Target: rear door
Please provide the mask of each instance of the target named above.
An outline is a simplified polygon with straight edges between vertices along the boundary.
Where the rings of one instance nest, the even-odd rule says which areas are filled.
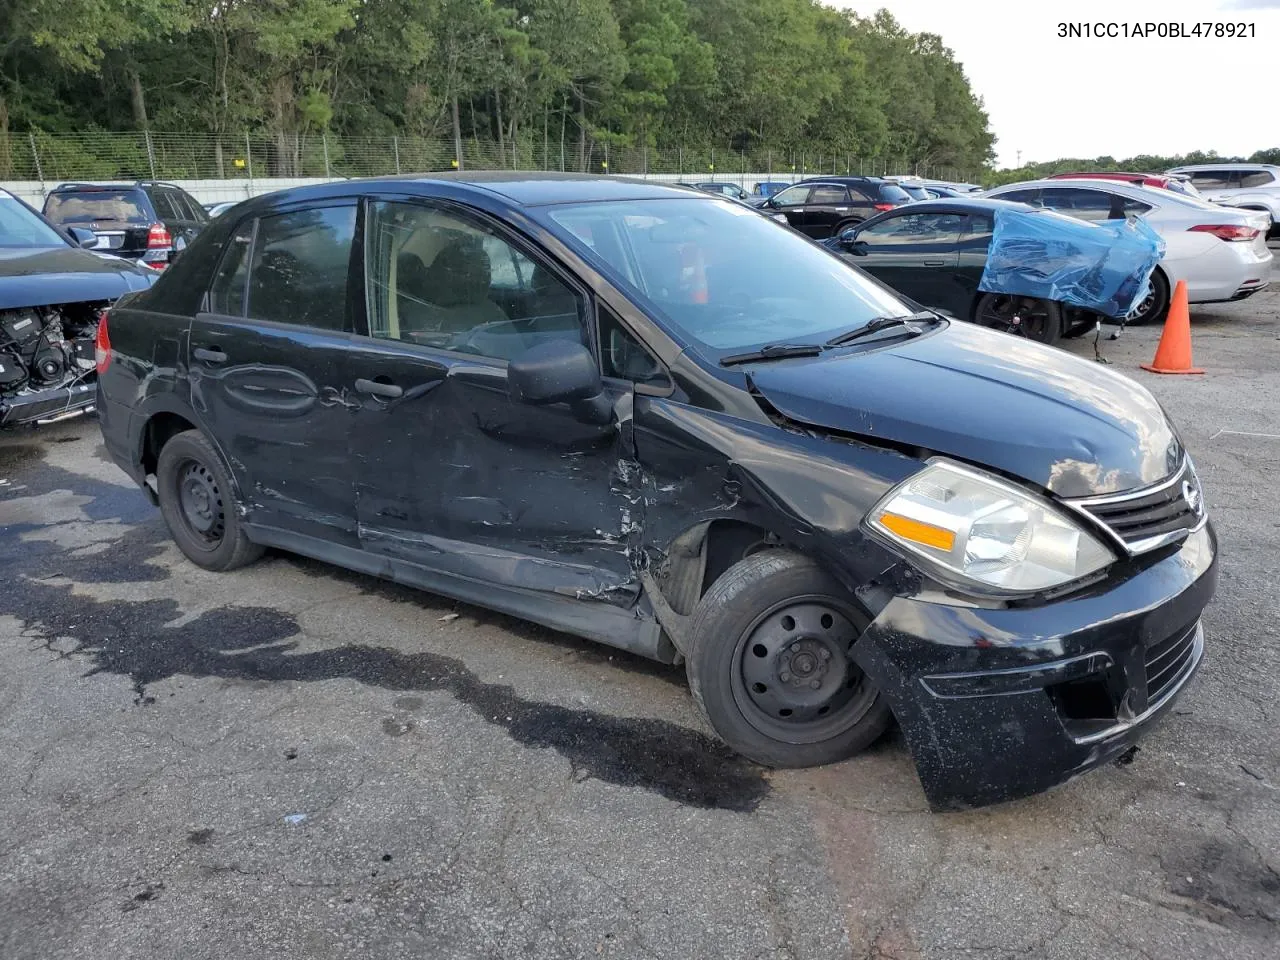
[[[351,446],[356,473],[359,532],[363,550],[457,576],[540,593],[629,605],[638,593],[627,552],[637,506],[632,499],[629,443],[616,425],[579,422],[567,405],[532,406],[509,399],[506,364],[530,347],[552,339],[592,345],[590,296],[566,272],[491,221],[457,206],[408,199],[370,201],[366,219],[368,337],[357,337],[350,358],[356,407]],[[496,285],[511,261],[531,266],[527,289],[518,298]],[[630,400],[631,384],[606,381],[606,392],[615,403]]]
[[[857,217],[852,214],[848,188],[840,184],[817,184],[813,188],[807,200],[803,221],[802,231],[813,238],[822,239],[832,236],[838,223]]]
[[[353,463],[346,449],[354,405],[346,357],[361,284],[350,282],[357,214],[355,199],[282,209],[281,213],[240,223],[226,246],[203,312],[193,320],[188,357],[192,402],[201,426],[219,447],[235,478],[250,523],[356,546]]]
[[[959,277],[959,244],[967,219],[964,214],[943,212],[916,213],[905,210],[860,229],[856,236],[858,255],[849,255],[848,259],[885,283],[923,305],[940,309],[964,319],[968,318],[971,299]]]

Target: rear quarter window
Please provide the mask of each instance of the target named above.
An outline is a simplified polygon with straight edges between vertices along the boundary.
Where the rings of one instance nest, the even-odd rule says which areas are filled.
[[[905,190],[896,184],[886,183],[880,185],[879,192],[879,199],[884,202],[895,203],[904,203],[909,202],[914,198]]]
[[[45,215],[54,222],[63,225],[87,224],[93,222],[140,224],[151,223],[149,205],[141,191],[78,191],[51,194],[46,201]]]
[[[1265,170],[1245,171],[1240,174],[1240,188],[1252,188],[1261,187],[1273,183],[1275,179],[1271,172]]]

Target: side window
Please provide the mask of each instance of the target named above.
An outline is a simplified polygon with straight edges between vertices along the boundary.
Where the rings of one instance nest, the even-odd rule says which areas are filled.
[[[857,238],[875,246],[890,245],[956,243],[967,219],[965,215],[945,213],[929,213],[925,214],[909,214],[893,217],[861,230]]]
[[[1017,202],[1026,203],[1032,205],[1040,205],[1040,197],[1041,191],[1038,189],[1023,189],[1004,192],[1000,193],[992,198],[1013,202]]]
[[[775,204],[782,206],[800,205],[806,202],[811,189],[809,186],[794,186],[783,190],[774,195],[773,199]]]
[[[1253,171],[1241,171],[1239,185],[1242,188],[1257,188],[1274,182],[1275,178],[1271,172],[1266,170],[1257,170]]]
[[[1056,211],[1085,221],[1096,222],[1112,219],[1113,203],[1113,196],[1102,191],[1079,188],[1047,188],[1042,191],[1042,202],[1044,206]]]
[[[963,242],[967,245],[979,246],[984,245],[989,245],[993,234],[993,219],[990,215],[977,214],[967,218],[963,234]]]
[[[838,185],[820,185],[814,187],[808,202],[817,205],[843,205],[849,202],[846,188]]]
[[[244,317],[244,311],[250,249],[253,241],[255,220],[246,220],[236,228],[225,246],[221,261],[212,283],[209,298],[209,308],[212,313],[235,317]]]
[[[356,218],[356,207],[352,205],[313,208],[260,219],[254,244],[248,287],[247,314],[256,319],[338,331],[346,328],[347,287],[350,257]]]
[[[162,221],[170,221],[186,218],[175,209],[166,191],[162,187],[150,190],[149,197],[157,215]]]
[[[1127,217],[1131,215],[1138,216],[1146,213],[1153,209],[1152,205],[1146,203],[1135,199],[1127,198],[1117,198],[1122,201],[1121,206],[1121,213]]]
[[[670,386],[670,381],[663,367],[606,307],[599,306],[599,314],[602,372],[604,376],[664,388]]]
[[[370,203],[366,233],[366,292],[371,336],[510,361],[537,343],[563,338],[589,346],[585,328],[586,309],[582,297],[547,267],[531,259],[494,230],[453,213],[417,204],[378,201]]]
[[[183,208],[188,211],[188,215],[187,219],[197,223],[203,223],[207,221],[207,216],[203,206],[190,195],[181,190],[175,190],[174,193]]]
[[[1238,186],[1239,178],[1233,171],[1225,170],[1203,170],[1190,172],[1191,181],[1200,189],[1220,189]]]

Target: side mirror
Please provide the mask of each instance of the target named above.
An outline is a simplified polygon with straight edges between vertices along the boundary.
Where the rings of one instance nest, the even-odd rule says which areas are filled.
[[[509,395],[513,401],[538,406],[568,402],[578,419],[584,422],[603,425],[611,422],[613,414],[611,402],[604,392],[599,370],[593,355],[581,344],[563,340],[551,340],[532,347],[508,364]]]
[[[858,239],[856,228],[850,227],[841,232],[839,236],[839,244],[849,252],[855,255],[861,256],[866,254],[866,241]]]
[[[92,230],[86,228],[73,226],[66,228],[67,232],[73,241],[81,248],[88,248],[95,247],[98,239],[96,235]]]

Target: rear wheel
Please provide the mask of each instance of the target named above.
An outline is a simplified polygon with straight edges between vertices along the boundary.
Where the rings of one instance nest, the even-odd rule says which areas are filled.
[[[992,293],[986,293],[979,300],[975,310],[975,321],[981,325],[1050,345],[1058,342],[1063,332],[1063,322],[1060,306],[1052,301],[1035,298]]]
[[[1151,273],[1150,284],[1151,288],[1146,297],[1138,304],[1125,321],[1127,325],[1139,325],[1162,321],[1170,305],[1170,289],[1168,281],[1160,269],[1156,269]]]
[[[841,586],[805,557],[784,551],[766,551],[749,556],[722,575],[704,595],[693,615],[687,671],[694,698],[713,729],[735,750],[756,762],[775,767],[806,767],[840,761],[864,749],[884,731],[892,716],[879,690],[853,661],[850,652],[870,620],[847,596]]]
[[[203,568],[218,571],[228,571],[252,562],[262,556],[263,548],[251,542],[243,531],[235,506],[232,482],[209,440],[199,430],[188,430],[173,436],[160,451],[156,471],[158,496],[161,512],[172,537],[187,558]]]

